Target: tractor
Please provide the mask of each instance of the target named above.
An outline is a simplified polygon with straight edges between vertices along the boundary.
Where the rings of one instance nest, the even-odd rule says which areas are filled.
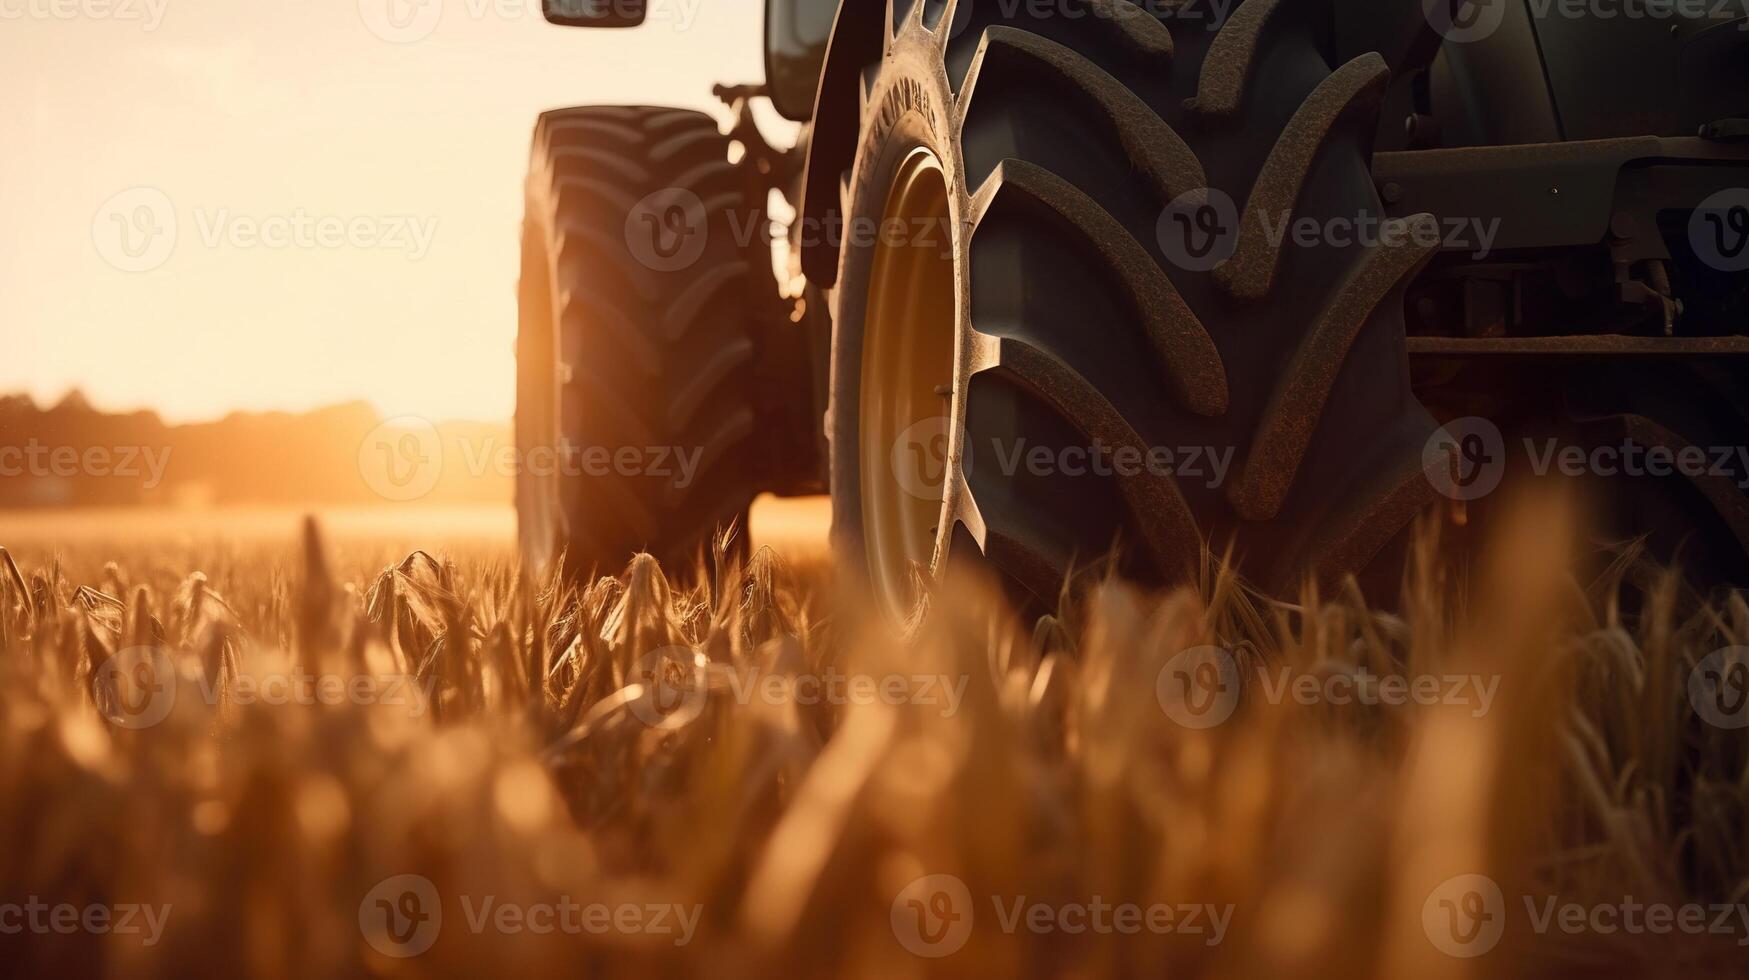
[[[1553,475],[1580,485],[1601,541],[1678,563],[1705,582],[1749,582],[1749,374],[1749,7],[1636,0],[768,0],[764,84],[716,87],[732,118],[648,105],[549,110],[535,125],[523,228],[516,431],[523,454],[549,449],[562,465],[523,468],[516,490],[522,551],[533,567],[616,572],[637,552],[683,561],[761,495],[831,494],[834,553],[900,615],[951,561],[978,562],[1021,593],[1049,600],[1076,569],[1099,566],[1148,583],[1186,581],[1217,553],[1266,592],[1377,575],[1399,562],[1417,517],[1484,526],[1503,482]],[[642,0],[547,0],[546,19],[566,26],[635,27],[647,16]],[[802,129],[793,147],[768,144],[750,112],[760,98]]]

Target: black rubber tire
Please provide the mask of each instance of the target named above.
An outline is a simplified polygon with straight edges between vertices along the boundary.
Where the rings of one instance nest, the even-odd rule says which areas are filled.
[[[1055,597],[1068,570],[1101,558],[1120,540],[1121,572],[1150,580],[1183,581],[1197,574],[1204,548],[1233,546],[1241,570],[1266,589],[1290,591],[1310,572],[1327,579],[1362,570],[1437,498],[1422,457],[1436,426],[1410,390],[1402,314],[1401,287],[1433,251],[1417,245],[1279,246],[1253,233],[1252,205],[1319,219],[1383,214],[1370,174],[1371,138],[1388,71],[1375,55],[1332,68],[1324,49],[1328,12],[1321,5],[1244,0],[1217,32],[1184,11],[1169,22],[1124,0],[1042,5],[897,0],[885,60],[868,68],[860,146],[843,191],[850,222],[881,217],[896,161],[922,146],[942,160],[957,220],[958,314],[949,453],[952,469],[932,563],[968,545],[1037,596]],[[861,556],[860,358],[871,249],[846,241],[837,278],[831,423],[835,531],[843,548]],[[1034,445],[1232,448],[1232,472],[1220,486],[1144,472],[1127,478],[1009,473],[990,456],[991,440]],[[1207,186],[1229,195],[1243,217],[1234,258],[1207,272],[1169,262],[1157,228],[1168,204]]]
[[[1421,396],[1439,417],[1474,432],[1478,421],[1493,429],[1487,456],[1500,453],[1502,463],[1484,486],[1494,488],[1466,503],[1470,526],[1447,530],[1452,553],[1467,561],[1480,551],[1499,507],[1510,504],[1518,487],[1543,477],[1559,478],[1581,506],[1581,528],[1589,534],[1578,557],[1583,581],[1593,580],[1623,555],[1625,542],[1639,541],[1650,567],[1679,567],[1691,585],[1702,591],[1749,586],[1749,462],[1743,433],[1749,432],[1749,391],[1735,357],[1619,359],[1538,358],[1430,361],[1422,365]],[[1622,461],[1618,451],[1625,446],[1697,455],[1698,465],[1661,469]],[[1607,450],[1608,473],[1557,462],[1556,452]]]
[[[519,304],[517,440],[519,536],[526,564],[544,571],[562,551],[572,574],[618,573],[637,552],[649,552],[665,562],[687,562],[718,528],[744,519],[759,486],[759,454],[749,449],[755,435],[755,290],[769,283],[769,253],[764,237],[747,233],[764,208],[748,206],[742,176],[728,160],[729,142],[709,115],[690,110],[654,107],[585,107],[546,112],[536,126],[526,191]],[[638,219],[666,219],[671,204],[681,224],[661,231]],[[652,235],[648,249],[636,238],[646,226]],[[557,458],[567,465],[539,467],[540,460]]]

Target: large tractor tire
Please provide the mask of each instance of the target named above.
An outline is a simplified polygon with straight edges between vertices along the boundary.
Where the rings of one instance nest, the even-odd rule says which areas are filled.
[[[1674,567],[1700,592],[1749,586],[1749,450],[1742,450],[1749,427],[1749,387],[1742,382],[1741,358],[1717,356],[1645,358],[1423,358],[1416,368],[1425,376],[1417,391],[1439,418],[1449,418],[1454,443],[1469,444],[1461,462],[1471,482],[1465,487],[1447,485],[1465,504],[1470,526],[1450,529],[1447,545],[1454,558],[1465,562],[1480,549],[1490,528],[1498,525],[1497,509],[1513,498],[1500,489],[1543,477],[1559,478],[1578,506],[1584,535],[1577,557],[1586,579],[1601,580],[1624,558],[1639,559],[1626,567],[1628,584],[1635,591],[1658,583],[1662,571]]]
[[[902,612],[914,599],[913,582],[970,548],[1015,582],[1048,601],[1070,570],[1117,553],[1124,574],[1175,582],[1194,576],[1205,548],[1232,549],[1243,572],[1267,589],[1292,590],[1304,575],[1337,576],[1366,568],[1437,495],[1423,460],[1436,426],[1409,389],[1401,286],[1432,253],[1431,216],[1415,215],[1393,241],[1284,242],[1268,234],[1284,218],[1355,222],[1383,213],[1370,173],[1371,139],[1389,71],[1376,55],[1333,66],[1326,53],[1327,13],[1317,2],[1242,0],[1219,29],[1200,20],[1212,5],[1139,6],[1123,0],[1007,5],[947,0],[895,0],[884,60],[867,66],[860,145],[842,185],[848,225],[836,282],[830,425],[835,526],[842,548],[863,558],[877,587]],[[948,248],[907,236],[936,225],[953,231]],[[1208,448],[1231,455],[1224,475],[1203,457]]]
[[[521,546],[528,566],[546,571],[562,553],[572,574],[616,573],[639,551],[684,564],[718,528],[741,521],[759,487],[760,455],[752,446],[758,425],[753,367],[759,286],[775,295],[764,238],[746,233],[764,209],[751,201],[714,119],[696,111],[649,107],[588,107],[546,112],[537,122],[527,185],[519,301],[517,438],[519,461],[516,492]]]

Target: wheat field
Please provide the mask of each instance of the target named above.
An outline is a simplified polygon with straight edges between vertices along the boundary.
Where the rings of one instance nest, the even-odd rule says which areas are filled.
[[[1420,535],[1397,609],[1370,609],[1354,589],[1287,602],[1255,595],[1211,558],[1198,587],[1160,595],[1106,580],[1067,592],[1050,615],[1023,617],[977,580],[942,583],[921,620],[901,635],[824,563],[786,563],[765,549],[743,562],[725,538],[693,568],[661,568],[645,557],[595,582],[528,581],[504,554],[335,547],[311,521],[300,546],[21,549],[0,557],[0,944],[11,975],[504,976],[1205,976],[1210,977],[1743,976],[1749,956],[1749,736],[1738,726],[1749,609],[1740,595],[1699,596],[1628,551],[1603,576],[1580,582],[1571,569],[1582,538],[1558,500],[1529,499],[1470,572],[1455,572],[1432,529]]]

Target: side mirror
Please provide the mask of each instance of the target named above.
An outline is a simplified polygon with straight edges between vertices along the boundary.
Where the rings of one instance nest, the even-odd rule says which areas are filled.
[[[768,0],[766,7],[765,42],[766,86],[774,108],[781,116],[793,121],[807,121],[812,115],[816,93],[829,41],[839,7],[839,0]]]
[[[645,21],[647,10],[646,0],[543,0],[543,12],[547,21],[562,26],[605,28],[626,28],[639,26]]]

